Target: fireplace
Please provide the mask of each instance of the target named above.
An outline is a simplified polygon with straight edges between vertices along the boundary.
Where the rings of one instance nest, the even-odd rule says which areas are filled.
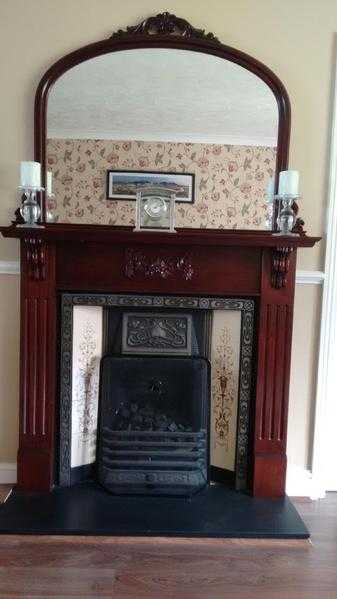
[[[61,341],[60,363],[59,448],[57,460],[58,484],[67,487],[86,480],[99,479],[113,492],[137,491],[137,484],[131,485],[132,480],[138,480],[140,492],[190,495],[211,481],[228,480],[238,490],[249,490],[249,442],[252,426],[253,363],[255,303],[252,299],[178,295],[111,294],[65,293],[61,295],[61,313],[59,334]],[[154,466],[159,457],[165,476],[161,474],[162,484],[160,489],[152,484],[159,472]]]
[[[318,239],[304,235],[289,238],[277,237],[267,232],[179,230],[174,237],[160,233],[135,235],[130,229],[88,225],[49,225],[31,232],[13,226],[1,230],[6,237],[21,237],[21,307],[22,327],[20,440],[18,458],[18,484],[21,489],[36,491],[51,490],[55,484],[68,485],[71,478],[71,391],[73,307],[91,305],[105,307],[160,309],[199,310],[238,309],[242,317],[236,464],[236,477],[253,496],[282,497],[285,491],[287,415],[296,255],[297,247],[312,247]],[[64,336],[60,339],[60,320],[64,323]],[[254,319],[256,324],[255,335],[250,336]],[[247,429],[247,416],[251,418],[251,425]],[[59,341],[61,346],[61,357],[59,362]]]
[[[205,487],[209,480],[209,414],[210,378],[209,363],[205,358],[183,357],[105,356],[102,361],[98,440],[97,475],[99,482],[112,493],[163,495],[191,495]]]
[[[127,229],[118,230],[100,226],[47,225],[33,232],[11,227],[2,231],[6,236],[22,237],[21,248],[22,337],[20,443],[18,458],[18,488],[4,508],[0,530],[5,531],[47,532],[217,536],[308,536],[306,529],[285,496],[287,410],[296,248],[313,245],[317,239],[303,236],[284,239],[263,232],[179,230],[175,235],[135,233]],[[219,329],[217,320],[222,313],[236,313],[240,320],[240,339],[235,458],[235,483],[220,482],[202,450],[199,469],[207,483],[202,489],[184,489],[184,496],[153,495],[154,491],[165,491],[142,475],[143,488],[121,495],[122,489],[104,478],[101,456],[103,435],[98,434],[98,451],[96,457],[97,429],[102,430],[89,409],[89,419],[78,419],[83,428],[74,431],[73,368],[76,362],[73,343],[77,309],[88,309],[99,311],[100,349],[95,366],[118,360],[171,360],[206,364],[209,359],[207,337],[212,317]],[[170,349],[156,356],[132,337],[135,315],[184,315],[183,332]],[[207,399],[199,400],[199,420],[179,419],[165,409],[152,415],[184,429],[181,434],[205,434],[205,447],[214,435],[214,418],[206,428]],[[216,363],[211,361],[211,375],[217,371],[219,399],[226,398],[227,380],[224,360]],[[149,447],[153,448],[153,437],[170,431],[125,431],[121,421],[119,439],[127,432],[139,435],[130,440],[141,452],[140,432],[152,433]],[[161,395],[157,376],[146,377],[147,393]],[[72,442],[74,438],[82,455],[91,459],[72,462]],[[159,345],[166,345],[156,323],[154,327]],[[115,423],[107,417],[107,427],[115,431]],[[125,321],[130,335],[122,333]],[[198,445],[199,437],[186,442]],[[110,490],[97,483],[97,476]],[[280,498],[275,503],[262,498]],[[38,493],[31,498],[26,494],[32,491]],[[190,342],[184,333],[191,330]],[[93,399],[89,405],[96,409],[97,405]]]
[[[13,224],[0,230],[5,237],[21,240],[21,288],[20,423],[17,488],[1,512],[0,531],[51,532],[224,536],[308,536],[285,496],[286,448],[292,326],[297,248],[313,247],[319,238],[306,236],[300,217],[294,223],[294,235],[277,234],[278,200],[267,220],[272,230],[255,230],[265,219],[264,191],[267,178],[287,169],[290,127],[290,103],[282,82],[265,66],[241,52],[223,45],[214,35],[195,28],[185,20],[165,12],[63,57],[47,70],[38,87],[35,102],[35,158],[42,166],[42,188],[37,187],[42,222],[34,226],[39,210],[30,186],[26,189],[32,201],[25,201]],[[171,235],[158,225],[158,231],[133,231],[131,207],[124,203],[119,215],[114,196],[101,188],[103,171],[90,150],[85,160],[63,173],[56,167],[64,186],[56,195],[66,209],[64,222],[52,223],[43,187],[47,187],[47,145],[51,121],[49,100],[63,75],[71,76],[74,67],[85,68],[88,61],[119,58],[125,50],[131,61],[136,51],[174,57],[171,50],[191,59],[203,59],[222,68],[223,60],[267,88],[275,113],[275,168],[266,170],[265,160],[242,175],[237,163],[219,158],[217,145],[208,150],[210,161],[192,154],[186,162],[168,160],[166,168],[187,174],[192,165],[210,163],[209,176],[200,165],[199,188],[193,204],[194,187],[175,212],[182,225]],[[85,368],[79,388],[86,391],[74,397],[79,347],[74,345],[77,308],[91,307],[97,311],[99,352],[90,358],[90,377]],[[207,341],[211,320],[219,332],[219,312],[235,312],[240,318],[239,349],[230,354],[227,336],[212,335],[220,349],[215,359]],[[236,481],[225,486],[223,456],[213,456],[215,435],[233,449],[229,462]],[[164,496],[163,473],[173,472],[176,481],[179,467],[186,484],[180,488],[185,496]],[[152,327],[156,332],[150,343],[133,332],[135,311],[143,333],[147,333],[146,318],[167,312],[164,330],[159,318]],[[184,376],[167,387],[166,378],[173,362],[185,368]],[[115,478],[122,472],[140,481],[127,490],[133,493],[121,496],[125,482]],[[128,161],[112,152],[107,163],[122,169]],[[232,362],[237,366],[235,394],[227,371]],[[180,333],[172,335],[172,319],[182,315]],[[153,461],[161,463],[160,480],[153,480]],[[132,384],[121,378],[125,366],[134,373]],[[101,410],[98,406],[99,368],[102,364]],[[156,151],[155,168],[163,171],[160,153]],[[260,186],[256,190],[246,183],[251,175]],[[135,380],[143,385],[141,397],[136,396]],[[210,360],[211,396],[206,393]],[[282,213],[289,225],[295,215]],[[85,175],[91,172],[92,187],[88,186]],[[186,395],[182,381],[189,381],[189,391]],[[139,164],[147,165],[148,158],[139,157]],[[186,443],[194,456],[186,458]],[[217,85],[209,85],[219,99]],[[183,395],[184,412],[177,399]],[[85,192],[82,200],[77,197],[77,190]],[[114,382],[104,385],[113,372]],[[184,73],[201,72],[186,67]],[[85,224],[82,214],[95,224]],[[210,134],[207,126],[200,139]],[[154,336],[157,355],[153,354]],[[236,404],[228,399],[236,395]],[[177,492],[177,483],[169,491]],[[191,105],[195,106],[194,90]]]

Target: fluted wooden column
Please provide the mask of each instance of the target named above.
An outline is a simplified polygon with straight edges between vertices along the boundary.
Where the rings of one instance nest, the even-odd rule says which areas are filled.
[[[292,329],[295,274],[296,250],[282,247],[264,250],[262,256],[261,285],[259,313],[257,374],[254,439],[253,444],[253,492],[255,496],[278,497],[285,494],[286,456],[286,443],[289,387]]]
[[[55,401],[56,306],[55,289],[55,245],[27,236],[21,243],[21,363],[20,386],[20,430],[18,460],[18,486],[31,491],[47,491],[52,487],[54,480],[54,435]]]

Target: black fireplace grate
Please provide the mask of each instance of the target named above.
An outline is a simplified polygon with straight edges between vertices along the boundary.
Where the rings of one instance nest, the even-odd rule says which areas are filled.
[[[106,356],[102,359],[99,428],[97,451],[97,473],[99,482],[113,494],[191,495],[204,487],[208,483],[209,460],[209,379],[210,369],[208,361],[201,357]]]
[[[114,488],[115,492],[131,492],[142,493],[150,491],[154,494],[171,493],[174,487],[174,494],[185,494],[192,493],[204,486],[207,479],[207,437],[206,430],[192,432],[126,431],[116,431],[104,426],[101,433],[100,454],[100,479],[103,484]]]

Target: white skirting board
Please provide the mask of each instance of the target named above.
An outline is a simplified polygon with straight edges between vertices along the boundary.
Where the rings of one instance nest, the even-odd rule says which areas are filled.
[[[316,499],[323,498],[319,491],[319,486],[315,484],[310,471],[292,464],[288,464],[287,474],[286,491],[288,496],[299,497],[308,497],[312,499]],[[0,463],[0,484],[15,484],[17,479],[17,468],[15,463]]]
[[[313,500],[324,498],[325,494],[322,490],[320,484],[313,478],[311,471],[307,470],[304,468],[288,462],[287,468],[286,487],[286,492],[289,497],[308,497]]]
[[[16,463],[0,463],[0,484],[15,484],[17,481],[17,467]]]

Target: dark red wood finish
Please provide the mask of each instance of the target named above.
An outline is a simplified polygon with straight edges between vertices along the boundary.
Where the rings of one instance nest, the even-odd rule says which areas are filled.
[[[12,226],[0,230],[5,237],[21,238],[21,364],[20,443],[18,461],[18,485],[25,490],[49,490],[54,484],[53,470],[57,405],[56,396],[57,362],[57,321],[56,298],[59,291],[90,291],[221,295],[226,296],[250,296],[257,299],[258,315],[257,321],[258,331],[256,363],[256,395],[254,436],[252,444],[252,490],[255,495],[278,496],[284,494],[284,478],[286,465],[285,446],[296,247],[312,247],[318,238],[305,237],[277,238],[266,232],[181,230],[175,235],[160,233],[133,233],[130,228],[57,224],[33,231]],[[185,20],[164,12],[126,30],[117,32],[110,38],[84,47],[58,60],[43,76],[37,90],[35,100],[35,159],[41,163],[44,177],[46,157],[46,121],[49,91],[58,78],[71,68],[91,58],[113,52],[142,48],[174,48],[209,54],[234,62],[260,77],[271,89],[277,101],[279,113],[277,157],[277,173],[287,167],[290,129],[290,106],[288,96],[282,83],[267,67],[244,53],[222,44],[213,35],[194,28]],[[45,215],[45,207],[42,201],[43,219]]]
[[[212,55],[235,63],[252,72],[269,86],[275,97],[277,103],[279,116],[276,167],[276,180],[280,171],[287,168],[288,161],[291,115],[289,98],[284,86],[278,77],[266,66],[254,58],[245,53],[221,43],[214,35],[195,28],[186,21],[168,13],[162,13],[124,31],[120,30],[107,39],[87,45],[61,58],[48,69],[42,78],[37,89],[35,99],[35,160],[41,163],[43,179],[45,177],[46,155],[46,148],[48,96],[53,85],[66,71],[79,64],[95,57],[114,52],[144,48],[165,48],[180,49]],[[43,214],[43,222],[45,219],[45,205],[43,200],[42,204]]]
[[[20,415],[18,465],[18,485],[27,490],[49,490],[54,483],[54,437],[55,415],[56,347],[57,332],[56,327],[55,245],[46,243],[39,239],[35,239],[24,236],[21,240],[21,323],[20,398]]]
[[[20,444],[18,458],[18,485],[25,490],[49,490],[54,484],[54,453],[57,406],[57,398],[55,388],[57,376],[57,325],[56,297],[62,291],[162,293],[169,294],[198,294],[226,296],[248,296],[257,299],[257,331],[255,419],[252,446],[252,492],[257,496],[275,497],[284,495],[286,463],[286,440],[292,321],[295,275],[296,247],[312,247],[320,238],[302,236],[289,238],[274,236],[270,233],[197,230],[180,230],[174,235],[163,233],[133,233],[130,229],[116,230],[112,227],[61,225],[48,225],[43,229],[29,230],[13,226],[0,228],[0,232],[6,237],[21,238],[21,367]]]
[[[146,292],[157,293],[174,293],[174,287],[179,286],[179,294],[202,293],[221,294],[223,290],[223,280],[227,281],[228,295],[256,295],[259,291],[260,261],[260,251],[250,252],[249,248],[237,249],[233,247],[220,248],[217,250],[218,260],[214,260],[214,248],[196,246],[191,250],[188,246],[174,247],[163,245],[158,248],[154,246],[144,248],[139,244],[130,246],[126,245],[115,246],[112,253],[111,247],[104,244],[93,244],[84,252],[83,245],[64,243],[57,256],[57,275],[60,289],[68,290],[91,291],[140,292],[145,279],[146,283]],[[126,275],[130,260],[130,252],[140,256],[141,262],[157,272],[147,276],[143,269],[131,276]],[[190,278],[186,277],[183,269],[174,266],[180,259],[187,260],[191,273]],[[162,262],[163,276],[157,274],[158,259]],[[241,269],[237,271],[237,264],[241,264]],[[71,260],[67,259],[71,255]]]
[[[260,301],[258,336],[256,396],[255,405],[254,458],[253,491],[254,495],[280,496],[284,494],[286,469],[286,443],[290,366],[296,259],[296,251],[290,252],[286,285],[281,288],[273,286],[274,273],[271,278],[273,255],[270,251],[264,250],[262,255]]]

